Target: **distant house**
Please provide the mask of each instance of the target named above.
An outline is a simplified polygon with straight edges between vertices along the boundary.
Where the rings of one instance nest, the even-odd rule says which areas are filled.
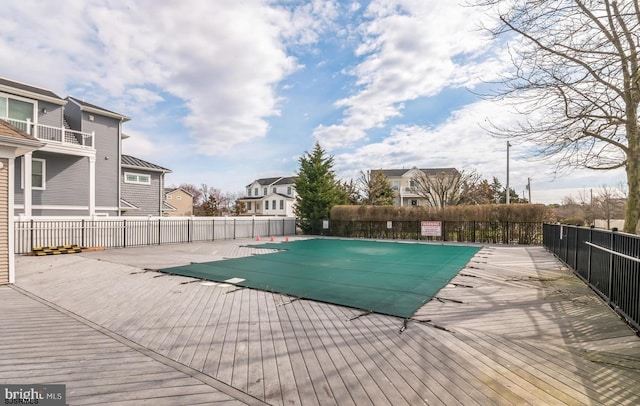
[[[187,191],[181,188],[177,188],[173,189],[169,188],[165,188],[165,204],[164,215],[169,216],[189,216],[193,215],[193,195]]]
[[[164,185],[164,175],[171,172],[171,170],[129,155],[123,154],[121,158],[121,211],[123,216],[161,216],[165,210],[163,206],[165,200]]]
[[[297,178],[293,177],[277,177],[257,179],[245,187],[246,195],[236,200],[240,203],[244,204],[246,210],[245,215],[261,215],[295,217],[293,208],[295,201],[296,194],[295,189],[295,182]]]
[[[14,209],[12,214],[28,216],[63,215],[119,215],[120,177],[119,173],[123,124],[130,119],[126,116],[71,97],[63,99],[49,90],[18,82],[0,78],[0,119],[40,141],[43,146],[16,159],[13,179]]]
[[[435,176],[441,174],[449,175],[453,176],[458,174],[458,170],[454,168],[428,168],[420,169],[415,167],[410,169],[385,169],[371,170],[371,173],[378,172],[382,172],[388,179],[394,192],[394,206],[428,206],[427,200],[419,194],[415,180],[413,180],[422,175],[431,176]]]

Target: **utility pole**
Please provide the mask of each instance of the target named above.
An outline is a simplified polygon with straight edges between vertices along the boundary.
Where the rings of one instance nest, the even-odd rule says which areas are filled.
[[[528,178],[527,188],[528,192],[528,201],[531,205],[532,202],[531,197],[531,178]]]

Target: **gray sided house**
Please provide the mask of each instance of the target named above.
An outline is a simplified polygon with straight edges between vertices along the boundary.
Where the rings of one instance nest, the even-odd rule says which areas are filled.
[[[168,209],[165,205],[164,180],[164,175],[171,172],[171,170],[131,156],[122,154],[121,163],[121,200],[120,202],[123,216],[161,216]]]
[[[26,216],[69,215],[118,215],[120,198],[120,173],[119,169],[121,152],[122,126],[129,118],[125,116],[71,97],[63,99],[49,90],[6,79],[0,77],[0,118],[42,142],[43,146],[16,159],[14,179],[14,214]]]

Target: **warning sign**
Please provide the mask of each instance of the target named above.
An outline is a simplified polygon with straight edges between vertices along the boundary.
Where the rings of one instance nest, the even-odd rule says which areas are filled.
[[[442,223],[439,221],[421,221],[421,236],[439,237],[443,236],[442,235]]]

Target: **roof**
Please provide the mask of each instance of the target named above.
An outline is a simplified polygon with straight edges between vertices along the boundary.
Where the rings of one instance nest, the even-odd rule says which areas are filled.
[[[3,78],[0,77],[0,90],[6,91],[10,93],[18,94],[32,98],[45,100],[62,105],[66,104],[66,101],[50,90]]]
[[[144,169],[146,170],[160,172],[169,173],[173,172],[171,170],[138,158],[128,155],[122,154],[121,159],[121,163],[123,167],[136,168]]]
[[[417,168],[412,168],[408,169],[381,169],[371,170],[371,172],[377,172],[381,171],[385,176],[390,177],[400,177],[404,175],[408,172],[413,169],[419,169]],[[420,168],[421,171],[428,175],[435,175],[442,172],[447,173],[458,173],[458,170],[455,168]]]
[[[38,139],[32,136],[21,130],[9,123],[5,121],[0,119],[0,135],[8,136],[9,137],[23,140],[27,140],[38,141]]]
[[[294,183],[297,177],[293,176],[294,177],[277,177],[263,178],[257,179],[250,183],[247,187],[251,185],[256,182],[262,186],[264,186],[290,184]]]
[[[181,191],[187,194],[192,197],[193,197],[193,194],[188,191],[184,189],[179,187],[180,188],[164,188],[164,192],[165,194],[172,193],[177,191]]]
[[[111,111],[95,105],[82,101],[71,96],[68,96],[66,99],[80,106],[82,110],[87,112],[101,115],[118,119],[129,122],[130,118],[126,116],[116,112]]]
[[[0,119],[0,145],[4,145],[16,148],[15,152],[16,156],[38,149],[44,145],[41,141],[5,121]]]

